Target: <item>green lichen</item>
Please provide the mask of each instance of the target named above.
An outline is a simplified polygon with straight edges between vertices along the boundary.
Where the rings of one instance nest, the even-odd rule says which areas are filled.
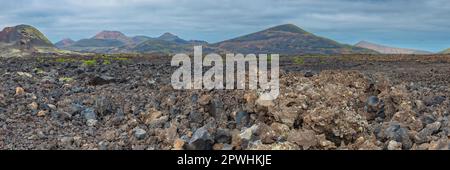
[[[74,79],[70,77],[63,77],[59,78],[60,83],[61,82],[68,83],[74,81]]]

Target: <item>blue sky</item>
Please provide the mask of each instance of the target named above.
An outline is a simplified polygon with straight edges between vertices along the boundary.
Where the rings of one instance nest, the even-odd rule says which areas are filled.
[[[450,47],[450,3],[446,0],[84,0],[0,0],[0,27],[12,26],[19,24],[29,24],[38,28],[54,42],[67,37],[75,40],[91,37],[101,30],[116,30],[121,31],[128,35],[139,35],[158,36],[166,32],[171,32],[185,39],[200,39],[215,42],[257,31],[280,24],[291,23],[315,34],[333,39],[343,43],[352,44],[362,40],[393,46],[434,51],[439,51]]]

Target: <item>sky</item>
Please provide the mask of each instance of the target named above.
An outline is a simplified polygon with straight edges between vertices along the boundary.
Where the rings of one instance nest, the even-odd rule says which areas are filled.
[[[0,28],[22,24],[28,24],[36,27],[48,37],[53,43],[67,37],[76,40],[91,37],[103,30],[115,30],[120,31],[130,36],[141,35],[156,37],[166,32],[170,32],[188,40],[193,39],[217,42],[265,29],[274,26],[287,23],[294,24],[309,32],[347,44],[354,44],[362,40],[391,46],[426,50],[436,52],[450,47],[450,3],[446,0],[13,0],[0,0]]]

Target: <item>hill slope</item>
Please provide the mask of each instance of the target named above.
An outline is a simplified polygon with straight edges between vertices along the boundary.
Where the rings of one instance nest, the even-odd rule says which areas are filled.
[[[50,53],[58,51],[51,42],[47,39],[45,35],[41,33],[38,29],[28,25],[19,25],[17,26],[4,28],[0,33],[0,55],[5,57],[9,57],[16,56],[18,57],[35,53]]]
[[[382,54],[432,54],[431,52],[418,50],[401,48],[391,47],[377,44],[368,42],[366,41],[362,41],[354,45],[357,47],[358,47],[370,49],[378,52]]]
[[[274,53],[291,55],[298,54],[340,54],[363,53],[374,53],[373,51],[348,45],[341,44],[335,41],[317,36],[311,33],[307,32],[296,26],[291,24],[287,24],[274,27],[258,32],[214,44],[211,46],[220,49],[226,52],[241,53]]]
[[[446,54],[450,54],[450,48],[447,49],[439,53]]]

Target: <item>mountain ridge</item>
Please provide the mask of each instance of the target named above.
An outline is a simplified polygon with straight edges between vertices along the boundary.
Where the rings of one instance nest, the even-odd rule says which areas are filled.
[[[376,53],[374,51],[349,45],[339,43],[333,40],[321,37],[308,32],[293,24],[284,24],[253,33],[234,38],[213,44],[212,46],[229,52],[242,53],[274,53],[290,55],[305,54],[342,54],[365,53]]]
[[[371,42],[365,41],[361,41],[356,44],[353,46],[370,49],[378,52],[382,54],[432,54],[432,52],[431,52],[420,50],[411,49],[403,48],[392,47],[384,45],[376,44]]]
[[[312,33],[308,32],[293,24],[284,24],[268,28],[264,30],[212,44],[205,41],[197,40],[185,40],[171,33],[167,32],[158,37],[154,38],[146,36],[138,36],[130,37],[119,31],[110,31],[104,30],[94,35],[93,37],[76,41],[65,39],[54,44],[60,49],[78,52],[109,53],[169,53],[192,52],[193,46],[200,45],[204,46],[205,52],[216,52],[223,53],[227,52],[248,54],[249,53],[268,53],[286,55],[319,54],[375,54],[375,51],[340,43],[330,39],[318,36]],[[39,43],[50,48],[55,47],[44,35],[34,28],[29,32],[36,32],[33,37],[38,37]],[[2,36],[1,38],[8,42],[6,36]]]

